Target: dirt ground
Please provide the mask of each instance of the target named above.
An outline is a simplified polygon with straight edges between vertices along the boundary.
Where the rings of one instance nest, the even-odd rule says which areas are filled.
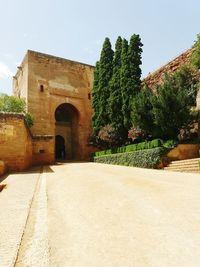
[[[193,267],[200,266],[200,178],[199,174],[180,173],[109,165],[90,163],[66,163],[66,164],[48,167],[46,175],[47,183],[48,217],[48,230],[50,266],[69,267],[168,267]]]

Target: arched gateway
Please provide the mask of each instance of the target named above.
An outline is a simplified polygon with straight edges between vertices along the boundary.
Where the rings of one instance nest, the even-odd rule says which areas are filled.
[[[79,115],[77,109],[72,105],[67,103],[63,103],[56,108],[55,115],[55,148],[55,155],[56,159],[76,159],[78,158],[77,151],[79,151],[78,131],[78,127]]]

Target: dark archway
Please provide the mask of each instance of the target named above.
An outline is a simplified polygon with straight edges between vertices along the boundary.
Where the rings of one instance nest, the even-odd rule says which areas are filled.
[[[65,142],[64,138],[60,135],[56,135],[55,140],[55,153],[56,159],[65,159],[66,156],[65,153],[66,155],[65,150]]]
[[[58,137],[56,142],[56,137],[55,138],[55,157],[57,158],[58,147],[58,143],[61,142],[61,138],[62,138],[64,142],[64,146],[62,154],[65,155],[66,159],[78,159],[79,150],[78,133],[78,120],[79,116],[77,109],[72,105],[67,103],[63,103],[56,108],[55,115],[56,124],[55,131],[55,136],[59,136],[60,136],[58,140]]]

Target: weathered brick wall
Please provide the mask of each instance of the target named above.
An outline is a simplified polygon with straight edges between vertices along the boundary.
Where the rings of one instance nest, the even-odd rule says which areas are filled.
[[[172,73],[189,61],[193,51],[193,48],[191,48],[186,51],[160,68],[154,72],[149,74],[143,81],[145,83],[150,87],[155,86],[153,85],[159,84],[161,83],[165,73]]]
[[[187,63],[188,63],[194,50],[194,48],[191,48],[186,51],[160,68],[154,72],[149,74],[143,81],[143,83],[146,83],[149,87],[153,89],[153,87],[157,84],[161,84],[164,77],[164,76],[167,72],[169,74],[174,72],[182,66]],[[199,110],[200,108],[200,87],[197,94],[196,103],[196,105]],[[196,73],[196,77],[199,81],[200,79],[200,71],[197,71]]]
[[[0,176],[4,175],[6,173],[7,169],[6,165],[5,165],[4,161],[1,161],[0,159]]]
[[[32,165],[32,142],[30,133],[28,129],[24,123],[24,115],[22,114],[4,113],[0,113],[0,160],[3,160],[10,170],[16,171],[20,171],[25,169]]]

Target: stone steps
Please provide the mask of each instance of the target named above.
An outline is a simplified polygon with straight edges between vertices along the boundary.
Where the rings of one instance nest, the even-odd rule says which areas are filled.
[[[200,173],[199,163],[200,159],[200,158],[192,158],[194,159],[180,160],[176,161],[172,161],[168,166],[163,169],[165,170],[171,171],[188,172],[195,172]]]

